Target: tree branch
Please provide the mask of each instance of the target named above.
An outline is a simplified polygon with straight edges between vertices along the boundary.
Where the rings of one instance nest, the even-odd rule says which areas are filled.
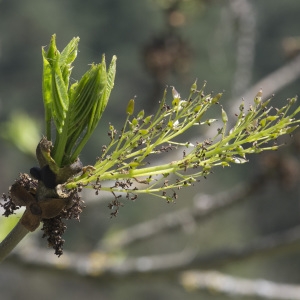
[[[246,100],[253,99],[260,89],[262,88],[264,97],[269,97],[273,94],[280,90],[297,79],[300,75],[300,54],[293,59],[284,65],[260,80],[245,92],[241,97],[234,99],[231,103],[229,111],[232,114],[236,113],[238,105],[241,101],[240,99],[242,98]]]
[[[2,262],[7,256],[18,244],[29,232],[19,221],[16,225],[11,231],[0,244],[0,262]]]
[[[267,176],[262,175],[255,177],[255,180],[248,184],[241,184],[231,189],[213,196],[205,195],[199,195],[194,203],[193,207],[186,208],[170,213],[164,214],[154,219],[134,225],[126,229],[119,231],[108,239],[104,240],[99,243],[99,249],[103,249],[106,251],[114,250],[117,248],[122,248],[129,245],[152,237],[166,231],[176,230],[189,224],[194,221],[200,222],[215,213],[221,211],[239,203],[258,191],[265,183]]]
[[[238,21],[237,35],[236,58],[236,68],[233,80],[233,93],[234,97],[241,95],[243,91],[247,89],[251,80],[255,49],[256,17],[253,6],[251,1],[245,0],[229,0],[229,7],[237,19]]]
[[[261,279],[255,280],[237,278],[232,276],[226,275],[216,271],[188,271],[182,273],[180,276],[180,282],[187,290],[192,291],[200,289],[201,290],[216,291],[214,292],[225,294],[231,296],[243,296],[258,297],[262,299],[277,299],[296,300],[300,300],[300,285],[282,284]]]
[[[49,251],[31,246],[27,249],[16,251],[14,257],[18,263],[22,262],[27,265],[39,267],[46,267],[50,269],[58,269],[70,272],[74,272],[81,276],[106,277],[141,276],[141,274],[174,274],[178,272],[196,268],[205,269],[213,268],[262,255],[269,255],[280,250],[289,250],[294,244],[299,244],[300,238],[300,225],[299,225],[288,230],[259,238],[245,245],[220,249],[203,254],[199,254],[197,250],[193,249],[187,249],[181,252],[152,256],[145,256],[134,258],[126,257],[122,259],[107,253],[94,251],[85,255],[81,255],[65,251],[58,264],[57,258]]]

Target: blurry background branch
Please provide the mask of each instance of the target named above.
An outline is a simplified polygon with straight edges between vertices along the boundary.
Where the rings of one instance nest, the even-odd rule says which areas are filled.
[[[279,91],[293,82],[300,77],[300,55],[298,55],[276,70],[261,79],[249,88],[246,92],[242,94],[242,96],[233,100],[231,107],[231,113],[235,113],[236,111],[237,104],[241,102],[241,99],[245,99],[246,101],[250,101],[262,87],[263,91],[264,99],[268,98],[275,93]]]
[[[189,291],[202,290],[206,290],[215,294],[224,294],[233,297],[254,297],[258,297],[261,299],[275,299],[296,300],[300,300],[300,285],[284,284],[276,283],[271,281],[260,279],[250,280],[252,279],[244,279],[223,274],[216,271],[188,271],[181,273],[180,278],[181,284]]]
[[[237,97],[241,95],[249,86],[252,78],[253,64],[254,63],[255,47],[256,21],[256,15],[253,4],[247,0],[229,0],[229,7],[235,18],[238,25],[237,27],[236,48],[236,68],[235,73],[233,79],[233,92],[232,90],[233,97]]]
[[[285,251],[293,249],[294,244],[299,246],[300,240],[300,225],[282,232],[276,233],[253,240],[244,245],[217,249],[206,253],[201,253],[196,249],[186,249],[180,252],[149,256],[133,257],[121,257],[117,255],[97,251],[85,254],[79,254],[68,252],[64,253],[58,264],[57,258],[52,255],[50,251],[30,245],[16,251],[10,262],[20,263],[38,268],[44,268],[61,270],[63,272],[74,272],[78,275],[83,276],[102,277],[111,276],[115,277],[156,274],[172,273],[195,268],[204,269],[214,268],[260,256],[265,255],[269,256],[280,251]]]
[[[232,206],[244,201],[250,196],[259,192],[260,189],[265,183],[268,178],[268,176],[261,175],[256,177],[252,182],[246,184],[242,184],[230,189],[215,195],[196,195],[193,206],[162,215],[154,219],[140,223],[126,229],[121,230],[103,241],[100,241],[99,248],[108,251],[118,248],[122,248],[136,242],[139,242],[165,232],[191,226],[195,222],[199,222],[203,221],[208,217],[223,210],[231,208]]]

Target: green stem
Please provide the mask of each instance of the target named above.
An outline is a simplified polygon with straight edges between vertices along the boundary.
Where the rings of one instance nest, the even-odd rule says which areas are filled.
[[[19,243],[29,232],[19,221],[14,228],[11,231],[0,244],[0,262],[2,262],[7,256]]]
[[[70,114],[67,114],[64,123],[62,130],[61,134],[60,132],[59,134],[57,131],[56,138],[53,154],[54,152],[54,156],[53,157],[56,163],[59,167],[63,167],[64,159],[65,156],[66,158],[66,146],[68,139],[68,130],[70,119]],[[67,164],[70,162],[66,163]]]
[[[74,162],[81,152],[85,145],[88,141],[91,135],[90,133],[86,133],[82,139],[80,141],[78,145],[74,151],[70,159],[70,161],[69,163],[72,162],[70,163]],[[70,152],[71,154],[71,150],[72,150],[71,148]]]

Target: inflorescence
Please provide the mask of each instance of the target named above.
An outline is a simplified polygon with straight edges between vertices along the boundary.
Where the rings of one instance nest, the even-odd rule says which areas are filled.
[[[88,171],[66,183],[66,188],[82,187],[93,188],[97,194],[101,191],[109,191],[115,196],[109,207],[116,210],[111,215],[116,215],[121,204],[120,199],[121,195],[125,194],[127,199],[135,200],[138,194],[148,194],[157,196],[164,199],[168,202],[172,202],[178,197],[177,190],[192,185],[202,177],[206,177],[217,166],[226,167],[232,164],[241,164],[248,161],[246,155],[267,150],[278,150],[277,138],[282,135],[289,134],[298,127],[299,121],[293,118],[299,111],[299,106],[293,113],[288,112],[292,105],[296,102],[296,98],[288,99],[288,103],[280,109],[268,107],[271,99],[262,101],[262,90],[256,96],[253,104],[246,110],[244,102],[240,105],[235,125],[227,131],[228,119],[227,114],[219,102],[222,94],[210,95],[204,95],[204,85],[201,90],[197,90],[196,82],[191,87],[190,94],[186,99],[182,100],[178,92],[172,87],[172,101],[169,105],[166,100],[167,89],[155,115],[145,116],[143,109],[134,117],[134,99],[130,100],[127,109],[127,117],[124,127],[119,131],[110,123],[108,135],[111,143],[102,147],[102,154]],[[221,127],[217,128],[214,137],[193,142],[187,141],[178,141],[188,129],[196,125],[210,125],[218,120],[205,117],[207,110],[215,105],[219,105],[221,112]],[[151,165],[152,156],[165,153],[164,162]],[[171,154],[167,153],[175,149],[182,151]],[[169,156],[170,160],[166,162]]]
[[[140,193],[156,196],[173,203],[178,197],[177,191],[181,188],[191,186],[202,177],[206,177],[217,166],[226,167],[232,164],[241,164],[248,161],[245,155],[278,149],[277,138],[282,135],[291,134],[298,126],[299,120],[293,118],[299,113],[300,107],[289,113],[291,106],[296,102],[296,98],[288,99],[288,103],[280,109],[268,107],[271,99],[263,101],[261,90],[256,96],[253,104],[246,110],[244,103],[240,105],[236,123],[227,131],[228,119],[227,114],[219,103],[222,93],[213,96],[204,94],[204,86],[198,91],[195,81],[186,100],[182,100],[178,92],[172,87],[173,98],[171,104],[166,102],[167,90],[156,114],[145,117],[143,109],[134,117],[134,99],[130,100],[127,109],[127,117],[123,128],[119,131],[110,123],[109,130],[110,143],[102,148],[102,153],[93,166],[83,167],[79,159],[70,165],[60,168],[55,163],[50,156],[52,144],[43,137],[37,149],[37,154],[41,168],[31,168],[32,179],[26,174],[21,174],[19,179],[12,185],[8,196],[4,195],[4,215],[8,216],[21,206],[25,206],[26,210],[20,221],[29,231],[34,231],[42,221],[43,237],[47,237],[49,246],[53,247],[58,256],[62,255],[64,241],[62,237],[66,227],[62,219],[70,219],[74,218],[78,220],[84,206],[79,194],[83,188],[93,188],[97,196],[101,190],[109,192],[115,197],[107,206],[112,210],[111,217],[116,216],[123,205],[121,198],[123,194],[129,200],[135,201]],[[196,125],[210,125],[218,120],[206,117],[206,111],[214,105],[219,105],[221,112],[221,125],[212,138],[199,140],[192,143],[188,141],[179,141],[187,130]],[[164,154],[164,162],[157,162],[151,158],[159,154]]]

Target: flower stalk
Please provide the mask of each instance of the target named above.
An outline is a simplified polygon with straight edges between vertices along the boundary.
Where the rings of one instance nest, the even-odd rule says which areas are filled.
[[[128,196],[145,193],[155,195],[171,202],[177,196],[175,190],[191,185],[201,177],[206,176],[217,166],[227,167],[234,163],[241,164],[248,161],[246,156],[268,150],[277,150],[279,146],[276,141],[279,136],[292,133],[298,126],[299,121],[295,117],[299,112],[299,107],[289,114],[290,109],[296,101],[296,98],[289,99],[287,104],[280,109],[268,108],[271,99],[262,102],[262,91],[255,97],[254,102],[247,111],[242,103],[235,125],[227,132],[228,117],[221,105],[221,127],[216,130],[216,135],[208,140],[198,140],[194,146],[188,141],[178,142],[187,130],[194,126],[208,126],[217,121],[217,119],[206,118],[206,113],[213,105],[218,105],[222,94],[220,93],[215,96],[204,94],[204,85],[201,90],[197,90],[195,81],[189,95],[186,99],[182,100],[178,92],[172,87],[172,100],[170,106],[167,102],[167,89],[165,92],[156,115],[144,116],[144,110],[134,116],[134,99],[130,100],[126,110],[127,116],[125,123],[120,133],[111,124],[108,133],[111,139],[109,145],[103,147],[103,152],[90,171],[74,178],[67,182],[65,187],[69,189],[80,186],[95,189],[97,194],[100,190],[115,193],[124,193]],[[175,150],[182,150],[179,158],[160,165],[149,166],[148,160],[153,156]]]

